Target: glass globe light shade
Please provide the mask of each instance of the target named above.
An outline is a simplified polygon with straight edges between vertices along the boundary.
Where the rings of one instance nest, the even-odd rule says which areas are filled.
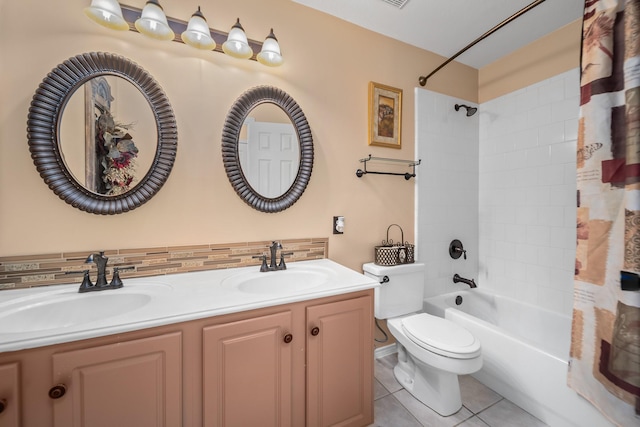
[[[270,33],[265,40],[263,44],[262,48],[260,52],[257,56],[257,60],[264,65],[275,67],[280,66],[284,62],[281,53],[279,44],[273,32],[272,28]]]
[[[193,14],[188,23],[187,29],[181,34],[181,38],[184,43],[197,49],[210,50],[215,49],[216,45],[210,34],[210,30],[206,20],[200,10],[198,5],[198,10]]]
[[[119,2],[115,0],[92,0],[91,5],[85,8],[84,12],[90,19],[103,26],[111,29],[123,31],[129,29],[128,23],[124,20]]]
[[[142,11],[141,17],[135,21],[135,28],[141,33],[152,38],[163,40],[170,40],[174,39],[175,35],[172,29],[169,27],[165,13],[157,0],[148,0]]]
[[[223,43],[222,48],[225,53],[233,57],[241,59],[249,59],[254,53],[249,45],[247,38],[243,28],[240,23],[239,18],[230,31],[227,40]]]

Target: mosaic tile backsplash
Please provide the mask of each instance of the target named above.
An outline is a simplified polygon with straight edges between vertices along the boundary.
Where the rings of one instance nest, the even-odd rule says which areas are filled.
[[[110,278],[113,267],[124,267],[133,266],[134,269],[120,272],[121,278],[144,277],[198,271],[260,265],[261,261],[252,257],[256,255],[268,254],[271,241],[258,241],[237,243],[128,249],[105,250],[105,255],[109,257],[107,272]],[[82,283],[83,274],[67,274],[68,271],[81,271],[90,269],[91,279],[95,282],[96,272],[96,265],[84,263],[90,252],[70,252],[49,254],[0,257],[0,290],[73,283]],[[326,258],[328,254],[328,238],[280,240],[284,252],[294,252],[285,259],[287,263],[299,261]]]

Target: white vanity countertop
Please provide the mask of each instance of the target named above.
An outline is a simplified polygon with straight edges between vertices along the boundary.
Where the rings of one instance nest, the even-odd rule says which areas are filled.
[[[79,294],[77,284],[0,291],[0,353],[85,339],[260,308],[325,297],[379,287],[377,281],[328,259],[319,260],[293,262],[287,265],[287,270],[260,273],[257,266],[175,274],[163,276],[123,279],[124,288]]]

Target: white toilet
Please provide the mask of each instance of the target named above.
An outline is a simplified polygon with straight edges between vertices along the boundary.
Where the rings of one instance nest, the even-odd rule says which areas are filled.
[[[453,415],[462,407],[458,375],[474,373],[482,367],[481,343],[466,329],[448,320],[425,313],[415,313],[422,310],[424,290],[424,264],[418,263],[389,266],[380,266],[373,263],[363,264],[364,274],[381,282],[381,287],[375,289],[375,317],[379,319],[387,319],[387,326],[397,342],[398,350],[398,363],[394,369],[394,374],[403,387],[419,400],[443,416]]]

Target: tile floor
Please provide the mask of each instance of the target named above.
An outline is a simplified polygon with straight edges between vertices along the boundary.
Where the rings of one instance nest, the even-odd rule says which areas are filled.
[[[375,420],[371,427],[450,427],[454,426],[471,427],[541,427],[547,425],[476,380],[470,375],[460,376],[460,383],[463,406],[460,411],[448,417],[441,416],[417,400],[398,383],[393,374],[393,368],[397,362],[397,354],[392,354],[375,360],[374,416]]]

